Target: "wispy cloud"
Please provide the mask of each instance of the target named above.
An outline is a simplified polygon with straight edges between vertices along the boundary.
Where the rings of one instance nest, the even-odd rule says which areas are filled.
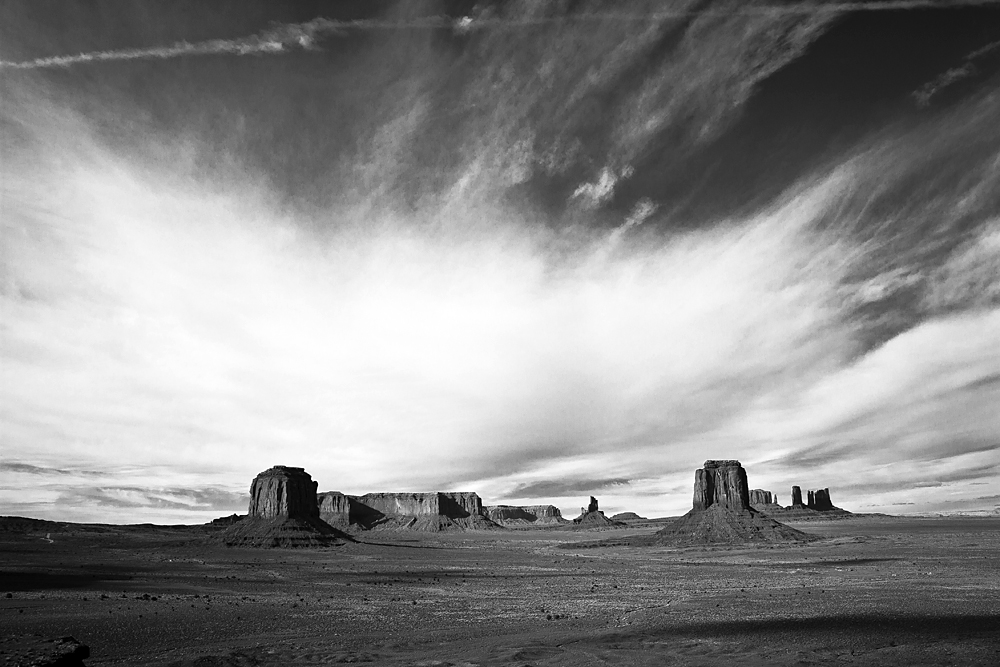
[[[234,127],[231,143],[177,109],[165,138],[124,105],[78,96],[5,99],[2,219],[0,438],[0,507],[91,517],[204,517],[232,506],[257,472],[274,464],[304,465],[326,491],[472,489],[485,497],[543,501],[599,493],[602,506],[660,516],[688,509],[692,471],[708,458],[743,459],[755,488],[831,487],[836,503],[908,503],[920,483],[962,498],[970,481],[995,480],[999,316],[995,101],[936,121],[914,134],[881,139],[802,177],[772,202],[705,224],[658,219],[656,194],[626,195],[625,167],[655,139],[668,135],[683,154],[729,123],[758,81],[799,56],[849,4],[754,6],[753,22],[722,16],[675,25],[582,16],[588,29],[520,40],[501,26],[555,21],[544,3],[528,3],[527,18],[477,14],[461,25],[475,46],[442,56],[427,33],[374,41],[345,79],[385,71],[383,86],[336,86],[337,102],[301,105],[292,93],[214,99]],[[137,59],[198,53],[270,53],[317,48],[323,35],[362,28],[449,27],[443,18],[364,23],[320,22],[279,26],[249,38],[134,52]],[[305,107],[320,109],[316,132],[278,132],[269,111],[287,104],[298,123]],[[289,198],[274,183],[287,174],[314,182],[324,196]],[[258,104],[266,105],[268,137],[239,124]],[[113,119],[114,137],[75,111],[91,104]],[[901,323],[872,344],[872,317],[897,317]],[[539,206],[523,203],[538,174],[547,189]],[[254,171],[263,152],[280,157],[264,177]],[[863,3],[863,9],[930,6],[926,3]],[[149,108],[167,99],[155,81]],[[256,86],[258,61],[241,61]],[[312,150],[324,158],[302,169]],[[765,11],[790,12],[772,22]]]
[[[964,79],[974,76],[978,72],[976,61],[1000,48],[1000,40],[988,44],[967,54],[960,65],[949,69],[932,80],[927,82],[911,94],[919,107],[926,107],[930,105],[932,98],[946,88]]]
[[[527,18],[498,17],[486,9],[482,14],[453,18],[437,15],[398,21],[370,20],[337,20],[319,17],[307,22],[282,24],[252,35],[234,39],[217,39],[191,43],[184,41],[156,47],[110,50],[42,57],[24,61],[0,61],[0,69],[34,69],[55,68],[100,62],[157,59],[210,55],[254,55],[279,54],[294,50],[318,48],[317,41],[326,36],[361,30],[380,30],[450,29],[461,35],[476,30],[512,29],[558,23],[586,21],[601,22],[641,22],[691,18],[697,16],[712,17],[826,15],[860,11],[887,11],[968,5],[983,5],[996,4],[997,0],[961,0],[957,2],[942,0],[900,0],[880,2],[843,2],[787,4],[767,4],[724,10],[705,9],[634,12],[591,12],[557,16],[534,16]]]
[[[622,478],[611,478],[609,479],[578,479],[569,481],[565,480],[544,480],[517,485],[509,493],[507,497],[514,498],[584,496],[605,491],[612,487],[627,486],[631,480]]]

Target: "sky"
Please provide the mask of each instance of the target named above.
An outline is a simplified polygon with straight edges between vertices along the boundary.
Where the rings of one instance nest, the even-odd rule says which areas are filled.
[[[690,510],[693,473],[707,459],[739,459],[753,488],[771,489],[787,505],[790,486],[829,488],[834,504],[859,513],[1000,512],[1000,103],[1000,2],[652,2],[146,2],[7,0],[0,13],[0,514],[69,521],[195,523],[246,509],[250,480],[272,464],[304,467],[325,491],[477,491],[486,504],[556,504],[570,517],[594,494],[605,511],[665,517]]]

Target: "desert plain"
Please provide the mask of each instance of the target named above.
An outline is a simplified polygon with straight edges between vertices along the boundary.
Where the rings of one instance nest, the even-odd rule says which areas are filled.
[[[222,546],[213,538],[224,526],[87,525],[6,518],[0,521],[0,625],[3,635],[72,636],[91,648],[86,665],[243,666],[351,664],[443,666],[647,665],[1000,665],[1000,517],[922,518],[856,515],[845,518],[787,523],[822,539],[802,544],[679,547],[615,545],[620,539],[654,533],[670,519],[634,523],[628,528],[600,531],[545,529],[421,533],[409,531],[368,532],[343,545],[311,549],[247,549]]]

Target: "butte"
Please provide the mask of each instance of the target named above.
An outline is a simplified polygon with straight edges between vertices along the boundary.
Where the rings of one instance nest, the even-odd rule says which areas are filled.
[[[693,507],[689,512],[648,538],[642,539],[643,543],[666,545],[692,545],[799,542],[815,539],[814,537],[778,522],[753,508],[750,503],[746,472],[739,461],[730,460],[724,461],[708,460],[695,474]]]
[[[275,466],[255,476],[250,489],[251,499],[247,516],[232,525],[221,534],[221,541],[228,546],[253,547],[314,547],[338,545],[351,538],[320,519],[320,514],[317,499],[317,484],[303,468]]]

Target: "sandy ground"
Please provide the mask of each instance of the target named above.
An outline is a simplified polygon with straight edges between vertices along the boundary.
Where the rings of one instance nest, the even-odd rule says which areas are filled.
[[[885,518],[791,524],[826,539],[805,545],[752,548],[573,547],[573,543],[608,537],[608,532],[515,531],[447,534],[374,533],[361,536],[365,542],[322,550],[258,550],[221,548],[206,543],[207,528],[115,527],[0,533],[0,632],[72,635],[92,648],[88,665],[310,665],[354,663],[385,665],[720,665],[1000,665],[1000,519],[903,519]],[[615,535],[650,533],[648,529],[615,531]]]

